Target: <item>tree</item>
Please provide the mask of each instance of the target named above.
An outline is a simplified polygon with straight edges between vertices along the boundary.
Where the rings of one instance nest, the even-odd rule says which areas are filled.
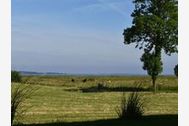
[[[132,26],[129,28],[124,29],[123,36],[124,34],[124,44],[129,44],[134,43],[136,44],[135,48],[143,49],[144,50],[144,54],[142,55],[141,60],[143,63],[143,69],[148,71],[146,72],[151,76],[154,89],[155,92],[156,90],[156,84],[155,82],[157,77],[162,71],[163,70],[161,58],[162,51],[164,51],[166,55],[170,55],[173,53],[177,52],[178,38],[178,4],[177,0],[134,0],[133,2],[135,5],[135,9],[131,15],[133,18]]]
[[[155,82],[157,78],[158,75],[162,72],[163,68],[162,66],[163,64],[161,60],[161,57],[160,56],[156,56],[155,53],[144,53],[141,58],[141,61],[144,62],[143,69],[146,70],[147,70],[148,75],[149,75],[151,76],[154,90],[156,93],[156,86]]]
[[[175,77],[176,75],[178,78],[178,65],[179,64],[175,65],[174,70]]]
[[[19,72],[15,71],[11,71],[11,82],[21,82],[21,78],[22,78]]]

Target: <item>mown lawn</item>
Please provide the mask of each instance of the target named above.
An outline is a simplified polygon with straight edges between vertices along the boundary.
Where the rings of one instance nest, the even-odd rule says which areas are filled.
[[[23,81],[31,86],[31,87],[36,89],[36,90],[32,97],[24,103],[27,109],[25,113],[22,118],[18,118],[19,123],[27,125],[35,125],[44,126],[48,125],[52,126],[57,125],[72,126],[99,126],[103,125],[114,126],[121,126],[125,125],[136,126],[150,126],[177,125],[178,101],[178,97],[177,93],[178,87],[177,82],[177,78],[170,76],[163,76],[158,79],[157,82],[159,86],[159,91],[155,94],[150,91],[151,82],[149,77],[139,77],[107,76],[59,76],[55,77],[39,76],[32,76],[28,77],[24,77]],[[126,92],[126,97],[131,92],[134,87],[139,84],[141,85],[141,89],[140,94],[142,95],[145,102],[145,109],[144,118],[140,120],[119,120],[116,111],[116,109],[120,104],[121,97],[123,92]],[[17,83],[13,83],[11,88],[21,85]],[[98,86],[99,84],[104,85],[99,90]]]

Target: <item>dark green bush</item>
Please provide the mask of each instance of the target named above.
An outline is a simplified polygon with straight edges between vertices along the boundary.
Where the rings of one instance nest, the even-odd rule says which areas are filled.
[[[86,78],[82,80],[83,83],[87,82],[87,79]]]
[[[106,89],[106,87],[104,83],[98,83],[97,87],[98,91],[100,91]]]
[[[179,64],[175,65],[174,70],[175,77],[176,75],[178,78],[178,65]]]
[[[15,71],[11,71],[11,82],[21,82],[22,78],[19,72]]]
[[[117,109],[117,113],[120,119],[140,119],[142,116],[144,112],[143,105],[143,103],[141,97],[138,93],[139,92],[133,92],[127,97],[129,98],[126,98],[124,92],[123,94],[121,102],[121,104],[120,108]]]

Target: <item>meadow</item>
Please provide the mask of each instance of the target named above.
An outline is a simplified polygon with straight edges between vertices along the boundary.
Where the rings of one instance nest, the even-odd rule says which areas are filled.
[[[158,89],[156,94],[153,93],[151,87],[151,81],[150,77],[146,76],[24,76],[21,83],[12,83],[12,90],[19,85],[29,85],[36,90],[35,91],[31,98],[26,100],[24,104],[27,110],[22,117],[16,117],[17,122],[14,125],[39,126],[107,126],[121,126],[125,125],[130,126],[167,126],[169,125],[174,126],[178,125],[177,121],[178,109],[178,82],[176,77],[172,76],[161,76],[157,79]],[[120,105],[122,93],[125,92],[127,97],[132,91],[134,91],[137,85],[140,85],[140,89],[139,92],[143,99],[145,104],[145,110],[143,118],[140,120],[120,120],[117,115],[116,110]]]

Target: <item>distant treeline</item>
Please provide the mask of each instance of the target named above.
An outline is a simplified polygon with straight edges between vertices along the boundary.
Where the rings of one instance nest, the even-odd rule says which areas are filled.
[[[40,76],[46,76],[44,75],[49,76],[61,76],[59,75],[64,76],[147,76],[147,74],[136,74],[120,73],[109,73],[111,74],[102,73],[86,74],[72,74],[68,73],[52,72],[41,72],[25,71],[18,71],[21,75],[26,76],[36,75],[37,77],[37,75]],[[165,75],[161,75],[164,76],[172,76],[174,75],[167,74]]]
[[[36,72],[24,71],[20,71],[18,72],[22,75],[67,75],[65,73],[61,73],[51,72]]]

